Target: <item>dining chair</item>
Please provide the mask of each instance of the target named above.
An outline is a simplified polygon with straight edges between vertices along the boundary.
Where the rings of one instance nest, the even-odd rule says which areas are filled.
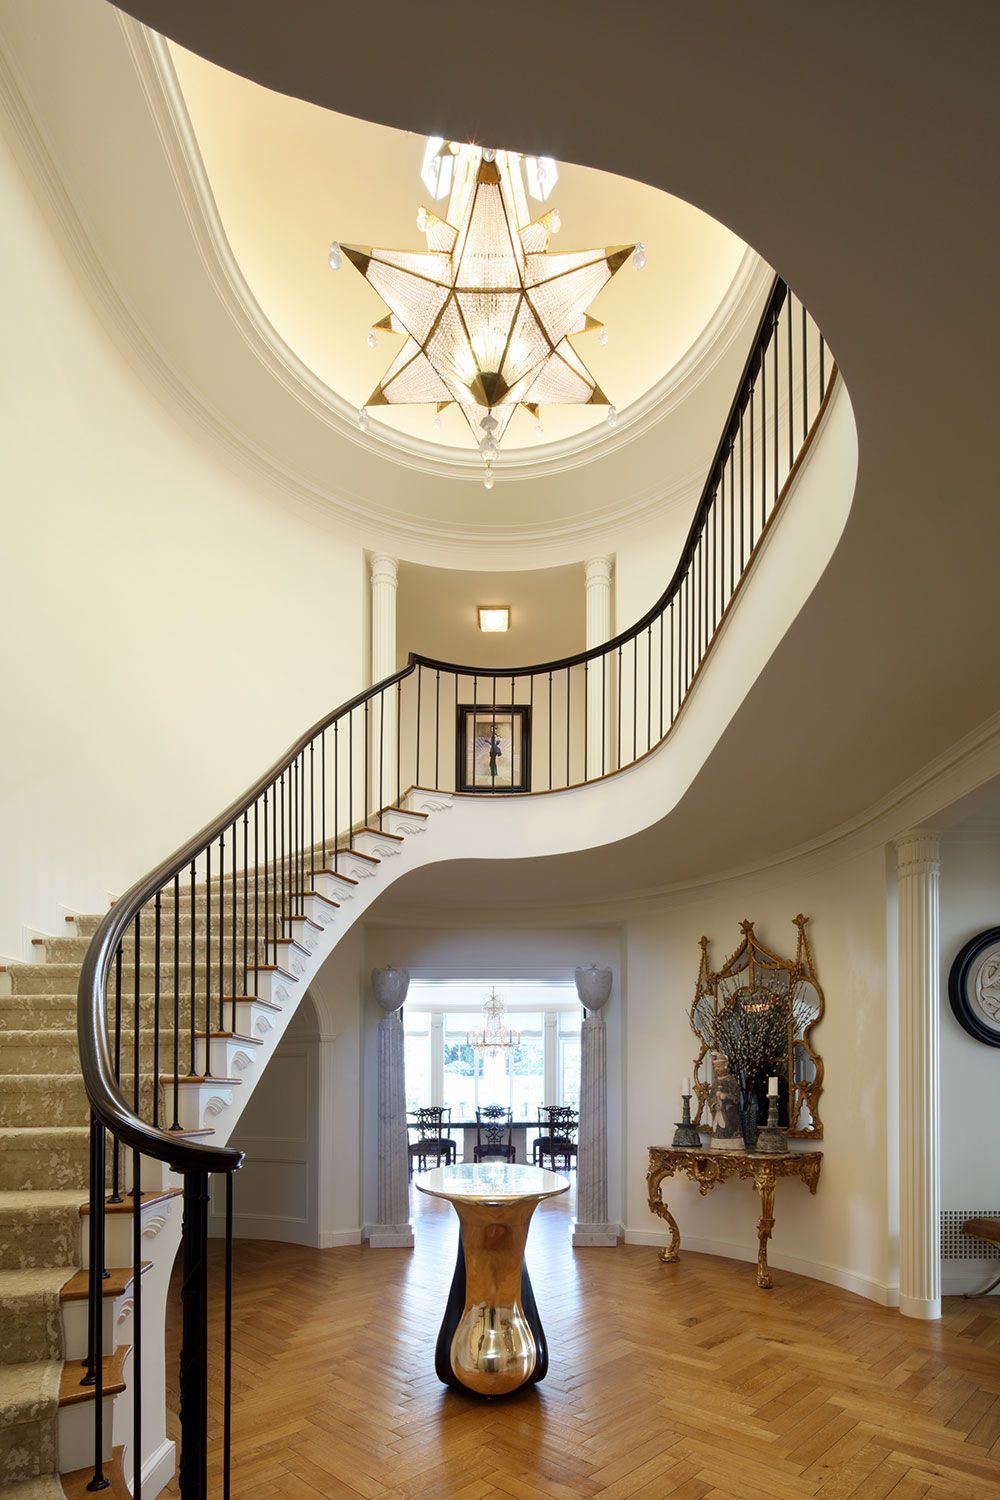
[[[477,1141],[474,1150],[474,1161],[478,1163],[490,1159],[503,1159],[510,1163],[515,1162],[515,1149],[512,1143],[512,1110],[499,1106],[486,1106],[476,1110]]]
[[[457,1146],[449,1133],[451,1108],[435,1106],[422,1108],[413,1111],[414,1119],[408,1123],[408,1131],[416,1130],[419,1138],[409,1143],[408,1152],[409,1174],[412,1178],[415,1158],[420,1171],[427,1170],[427,1159],[433,1157],[435,1166],[446,1165],[453,1165],[457,1158]]]

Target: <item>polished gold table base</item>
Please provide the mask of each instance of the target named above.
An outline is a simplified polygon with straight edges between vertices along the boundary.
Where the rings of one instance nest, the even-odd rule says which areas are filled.
[[[435,1368],[442,1382],[487,1397],[503,1396],[545,1377],[548,1363],[547,1345],[524,1261],[525,1244],[532,1215],[540,1199],[568,1190],[568,1181],[554,1173],[518,1164],[484,1163],[441,1168],[415,1178],[417,1189],[452,1201],[460,1223],[458,1259],[436,1349]]]

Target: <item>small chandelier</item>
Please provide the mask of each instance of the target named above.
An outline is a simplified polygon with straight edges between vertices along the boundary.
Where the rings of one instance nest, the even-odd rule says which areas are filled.
[[[435,199],[449,198],[444,218],[421,206],[416,223],[426,239],[426,251],[380,249],[333,242],[328,260],[333,270],[340,269],[345,254],[391,310],[368,333],[371,348],[382,332],[402,336],[404,343],[359,413],[359,426],[367,428],[367,408],[393,404],[432,404],[437,426],[442,409],[457,403],[466,418],[484,463],[484,485],[491,489],[498,446],[517,407],[522,407],[539,423],[539,408],[546,403],[607,406],[609,426],[616,426],[617,414],[570,340],[573,336],[596,332],[601,343],[608,342],[605,327],[586,312],[587,306],[630,257],[638,269],[645,264],[644,246],[633,244],[551,254],[548,240],[560,227],[559,211],[551,208],[532,220],[527,195],[544,203],[558,179],[554,160],[429,139],[421,176]]]
[[[519,1047],[521,1040],[521,1033],[504,1025],[505,1008],[501,999],[492,988],[490,993],[483,1006],[484,1024],[480,1030],[470,1030],[467,1034],[467,1043],[476,1052],[492,1057],[503,1051],[509,1051]]]

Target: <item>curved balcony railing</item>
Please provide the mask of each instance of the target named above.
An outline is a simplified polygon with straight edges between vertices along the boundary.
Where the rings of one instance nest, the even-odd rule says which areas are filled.
[[[83,1077],[92,1113],[90,1210],[91,1332],[85,1381],[95,1386],[95,1487],[105,1481],[100,1270],[104,1263],[104,1196],[122,1202],[127,1181],[139,1183],[143,1156],[167,1163],[184,1181],[180,1486],[184,1496],[203,1495],[207,1439],[207,1358],[203,1340],[209,1176],[224,1174],[230,1227],[233,1178],[242,1153],[193,1138],[181,1127],[180,1080],[210,1075],[212,1031],[235,1031],[238,1003],[257,994],[261,972],[275,967],[319,871],[338,868],[361,830],[377,826],[410,786],[492,795],[556,792],[615,775],[651,752],[671,732],[781,504],[832,389],[836,371],[815,322],[782,280],[775,279],[676,568],[660,599],[639,621],[604,644],[560,660],[521,668],[468,667],[412,654],[403,668],[328,714],[309,730],[237,800],[117,901],[94,934],[80,976],[78,1026]],[[135,1423],[141,1414],[140,1353],[133,1354]],[[225,1339],[225,1447],[228,1474],[228,1315]],[[134,1326],[141,1337],[141,1278],[136,1276]],[[132,1453],[141,1453],[141,1432],[134,1431]],[[137,1226],[142,1201],[131,1198]]]

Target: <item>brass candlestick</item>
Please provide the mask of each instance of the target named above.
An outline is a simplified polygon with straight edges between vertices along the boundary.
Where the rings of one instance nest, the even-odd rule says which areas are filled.
[[[778,1110],[778,1095],[769,1095],[767,1124],[757,1132],[756,1152],[763,1154],[788,1154],[788,1139],[784,1130],[779,1127],[777,1118]]]
[[[677,1123],[672,1144],[676,1147],[689,1147],[700,1148],[702,1143],[698,1128],[691,1123],[690,1108],[691,1094],[684,1094],[682,1098],[682,1121]]]

